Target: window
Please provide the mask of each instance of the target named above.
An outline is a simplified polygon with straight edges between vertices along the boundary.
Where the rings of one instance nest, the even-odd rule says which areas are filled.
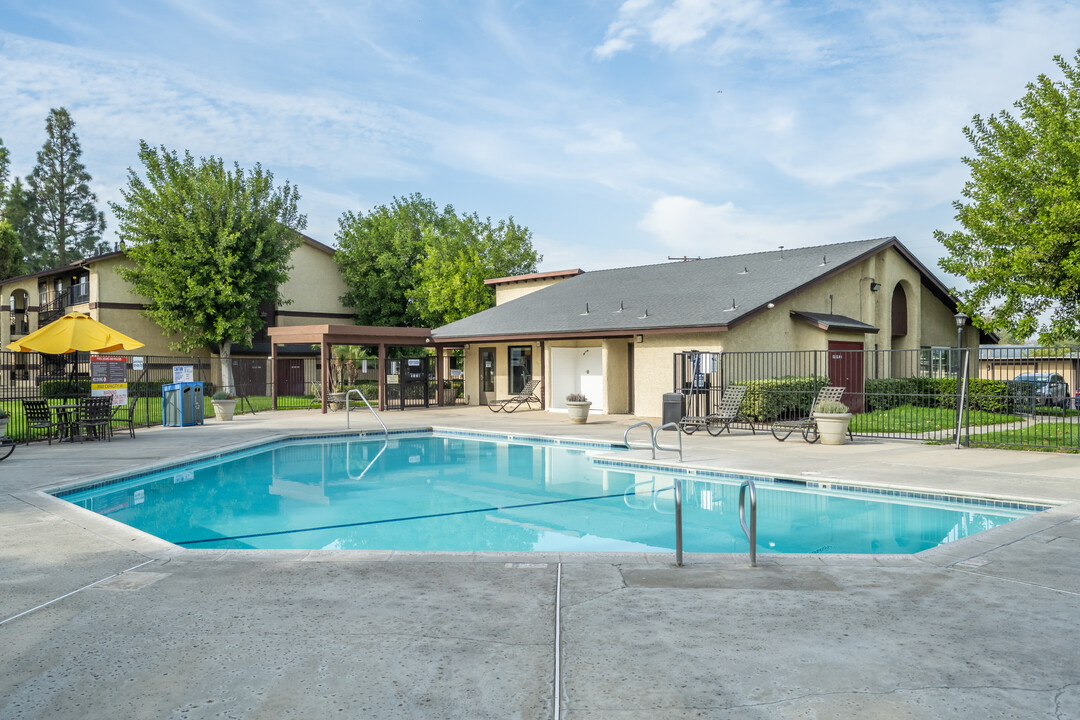
[[[510,384],[509,391],[511,395],[516,395],[522,391],[531,378],[532,373],[531,368],[531,346],[512,346],[508,348],[509,354]]]

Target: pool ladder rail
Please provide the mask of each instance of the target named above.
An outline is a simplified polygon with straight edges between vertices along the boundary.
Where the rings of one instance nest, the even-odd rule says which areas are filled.
[[[367,407],[382,427],[384,432],[384,439],[383,444],[378,453],[371,459],[366,467],[359,475],[354,477],[349,473],[350,480],[361,480],[388,447],[388,429],[378,414],[361,391],[355,387],[346,392],[345,405],[346,425],[347,429],[351,429],[350,418],[350,398],[355,392]],[[347,457],[346,464],[348,473],[349,458]],[[345,445],[348,454],[349,445]]]
[[[740,525],[749,543],[749,558],[751,567],[757,567],[756,556],[756,514],[757,504],[755,483],[747,477],[740,485],[739,492],[739,519]],[[675,502],[676,549],[676,567],[683,567],[682,532],[682,478],[676,477],[673,482]],[[747,524],[745,502],[747,491],[750,499],[749,522]]]
[[[668,423],[659,427],[654,430],[650,422],[642,421],[628,426],[624,432],[623,443],[630,449],[650,449],[652,453],[652,459],[656,459],[656,450],[675,452],[679,453],[679,462],[683,461],[682,437],[678,432],[678,423]],[[648,445],[636,442],[631,443],[628,437],[631,430],[643,426],[650,430],[651,441]],[[678,447],[661,445],[658,440],[659,431],[670,429],[676,430],[678,441]]]
[[[673,422],[662,425],[654,430],[650,422],[642,421],[628,426],[624,432],[623,443],[629,449],[651,449],[652,459],[656,459],[656,450],[678,452],[680,462],[683,462],[682,436],[677,423]],[[748,478],[742,481],[739,491],[739,519],[741,527],[749,542],[749,557],[751,567],[756,567],[756,487],[753,481]],[[673,484],[675,501],[676,555],[676,566],[683,567],[682,532],[682,478],[676,477]],[[647,444],[629,441],[630,430],[641,426],[647,427],[651,434],[651,443]],[[661,445],[658,440],[659,432],[667,429],[674,430],[678,439],[678,447]],[[750,499],[749,524],[746,519],[745,498],[748,490]]]

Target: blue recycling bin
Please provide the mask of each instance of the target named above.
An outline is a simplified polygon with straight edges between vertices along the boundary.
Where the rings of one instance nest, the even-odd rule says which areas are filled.
[[[202,425],[204,420],[203,397],[203,382],[182,382],[162,385],[163,426],[183,426]]]

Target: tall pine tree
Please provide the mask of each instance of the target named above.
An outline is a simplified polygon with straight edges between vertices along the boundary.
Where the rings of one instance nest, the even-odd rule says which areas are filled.
[[[47,140],[37,155],[37,164],[27,179],[29,190],[33,197],[31,211],[34,223],[40,235],[48,265],[60,266],[107,249],[101,242],[101,233],[105,228],[104,215],[95,206],[97,198],[88,188],[91,177],[80,161],[81,149],[78,139],[74,132],[74,122],[65,108],[51,110],[46,121]]]
[[[33,217],[34,198],[22,183],[21,179],[16,177],[8,189],[2,211],[3,219],[10,224],[21,243],[26,272],[37,272],[48,269],[52,266],[49,257],[44,248]]]
[[[0,138],[0,219],[2,219],[3,206],[6,198],[10,159],[9,151],[3,144],[2,138]]]

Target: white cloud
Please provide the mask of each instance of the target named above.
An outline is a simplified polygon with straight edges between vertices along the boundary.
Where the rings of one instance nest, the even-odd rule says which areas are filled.
[[[800,247],[862,239],[883,233],[866,233],[865,227],[888,212],[881,202],[870,200],[860,206],[819,217],[807,217],[798,213],[785,216],[783,209],[765,213],[743,210],[730,201],[719,205],[711,205],[692,198],[665,195],[654,202],[639,223],[640,228],[650,233],[668,249],[682,255],[707,257],[747,253],[773,249],[780,245]]]

